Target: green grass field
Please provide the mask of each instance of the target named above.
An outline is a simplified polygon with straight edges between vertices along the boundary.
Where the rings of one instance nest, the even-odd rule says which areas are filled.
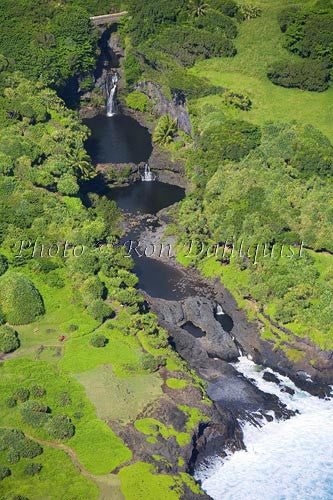
[[[51,448],[47,446],[43,446],[43,453],[32,460],[26,459],[22,459],[16,464],[8,464],[7,458],[5,452],[0,452],[0,465],[10,466],[11,476],[3,480],[1,486],[1,490],[6,493],[6,497],[0,496],[3,498],[11,498],[16,495],[21,495],[30,499],[39,500],[62,500],[85,499],[94,500],[98,498],[98,488],[92,481],[85,477],[75,468],[70,459],[64,451]],[[39,474],[35,476],[25,476],[24,470],[28,463],[38,463],[43,466]]]
[[[20,349],[14,353],[14,357],[26,356],[32,359],[36,359],[50,362],[56,364],[59,360],[63,351],[64,343],[59,341],[59,336],[63,335],[68,339],[89,333],[99,326],[99,323],[92,318],[80,305],[75,303],[71,287],[67,282],[63,288],[54,288],[47,285],[40,275],[33,273],[25,268],[24,272],[33,282],[36,287],[42,295],[45,307],[45,314],[36,321],[26,325],[19,325],[14,327],[19,332],[20,342]],[[61,269],[58,273],[65,277],[64,270]],[[74,324],[76,329],[71,331]]]
[[[52,441],[45,429],[32,427],[22,420],[19,405],[9,409],[6,403],[7,399],[12,396],[17,387],[31,388],[35,384],[43,386],[47,391],[42,401],[51,409],[51,415],[65,414],[71,418],[75,428],[75,434],[71,439],[63,441],[77,453],[78,461],[92,474],[106,474],[131,458],[131,452],[115,434],[107,424],[97,418],[93,405],[87,398],[83,387],[76,381],[60,373],[47,363],[20,358],[8,361],[1,366],[0,399],[0,414],[2,426],[22,429],[25,432],[37,438]],[[65,406],[61,404],[59,396],[63,392],[68,393],[71,403]]]
[[[283,37],[277,21],[277,14],[282,8],[292,5],[303,5],[310,2],[291,2],[287,0],[280,0],[276,2],[269,0],[262,0],[255,2],[263,8],[261,17],[244,22],[240,25],[239,34],[235,41],[238,52],[234,58],[218,58],[199,62],[189,72],[207,78],[212,84],[222,86],[249,96],[252,101],[252,108],[249,112],[227,108],[223,104],[223,99],[219,96],[209,96],[198,100],[193,106],[198,113],[201,126],[205,128],[214,118],[214,111],[222,110],[230,116],[249,120],[257,124],[262,124],[267,121],[282,121],[287,122],[295,120],[305,123],[310,123],[322,131],[333,141],[333,86],[323,93],[304,91],[297,89],[288,89],[274,85],[266,76],[267,68],[273,61],[284,59],[299,59],[282,47]]]
[[[184,497],[184,484],[194,493],[198,494],[201,492],[199,487],[194,481],[192,477],[187,474],[181,472],[179,476],[174,476],[162,474],[157,474],[155,468],[150,464],[143,462],[138,462],[134,464],[123,468],[119,473],[122,483],[121,489],[127,500],[177,500]]]
[[[97,331],[105,336],[110,340],[104,348],[96,348],[90,345],[91,334],[82,337],[70,339],[66,344],[63,358],[59,361],[59,366],[65,373],[75,373],[84,372],[92,369],[100,365],[105,364],[112,363],[114,368],[118,372],[123,370],[126,374],[126,368],[132,367],[134,371],[138,371],[138,364],[142,353],[138,341],[136,347],[130,344],[137,339],[122,336],[119,332],[103,327]]]
[[[157,399],[163,394],[161,389],[162,381],[161,377],[157,374],[149,374],[135,375],[121,379],[114,374],[111,365],[101,365],[89,371],[83,372],[75,375],[75,378],[85,387],[87,395],[96,408],[97,416],[104,420],[118,420],[125,424],[136,419],[137,415],[149,404],[153,403]]]

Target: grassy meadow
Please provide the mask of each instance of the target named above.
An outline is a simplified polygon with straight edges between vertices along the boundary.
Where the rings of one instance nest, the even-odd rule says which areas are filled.
[[[31,461],[21,458],[17,464],[10,464],[11,475],[2,481],[7,493],[20,493],[30,498],[47,499],[50,486],[54,483],[57,494],[51,498],[70,500],[75,498],[110,499],[110,493],[115,500],[136,498],[124,483],[132,469],[122,475],[113,472],[116,468],[126,466],[132,460],[132,452],[112,429],[112,422],[122,425],[137,425],[139,415],[149,406],[153,406],[163,395],[163,380],[159,372],[152,372],[141,363],[149,353],[152,358],[163,353],[167,354],[167,369],[181,374],[184,370],[184,364],[175,353],[164,347],[158,350],[147,330],[141,330],[140,335],[126,334],[132,330],[132,313],[121,307],[115,318],[101,325],[80,310],[80,306],[74,302],[70,287],[52,288],[34,276],[34,281],[43,294],[46,312],[40,319],[28,325],[17,326],[21,344],[14,353],[6,355],[6,362],[1,364],[0,395],[0,406],[1,428],[20,429],[28,436],[42,443],[43,453],[32,461],[42,466],[41,473],[27,482],[24,468]],[[56,439],[51,437],[43,426],[34,427],[24,420],[22,411],[24,404],[18,401],[13,407],[7,402],[14,397],[18,389],[32,390],[35,385],[44,387],[46,392],[39,402],[48,406],[49,416],[67,415],[75,426],[75,434],[69,439]],[[160,475],[150,464],[143,464],[143,471],[147,477],[142,479],[147,487],[152,475],[153,482],[167,488],[172,498],[174,487],[181,491],[188,477]],[[202,415],[187,415],[191,426],[182,434],[170,429],[160,435],[164,440],[176,434],[181,445],[187,444],[191,438],[189,432]],[[170,378],[167,385],[177,391],[184,389],[191,383],[197,387],[202,387],[194,374],[191,382],[188,372],[185,379]],[[109,340],[103,349],[91,345],[90,340],[97,332]],[[8,462],[6,452],[0,452],[0,466],[7,466]],[[156,419],[156,424],[165,430],[165,425]],[[65,335],[65,340],[60,343],[58,335]]]
[[[222,111],[229,116],[240,119],[246,119],[260,125],[268,121],[278,121],[289,122],[295,120],[305,123],[311,123],[329,137],[333,142],[333,86],[321,93],[305,91],[298,89],[289,89],[274,85],[266,75],[268,66],[276,60],[301,59],[283,48],[283,34],[280,30],[277,20],[277,13],[286,6],[312,4],[312,2],[291,2],[287,0],[276,2],[269,0],[261,0],[256,2],[262,9],[262,16],[246,21],[239,25],[239,34],[235,41],[237,52],[236,56],[232,58],[216,58],[199,62],[190,70],[192,74],[207,78],[212,84],[221,86],[249,96],[252,102],[252,109],[248,111],[227,108],[223,103],[223,98],[219,96],[210,96],[199,99],[193,104],[193,109],[196,113],[201,127],[207,127],[214,119],[214,114]]]

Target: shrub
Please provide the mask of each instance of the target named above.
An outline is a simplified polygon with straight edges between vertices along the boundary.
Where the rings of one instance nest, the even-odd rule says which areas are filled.
[[[0,469],[0,481],[1,481],[7,477],[11,475],[11,471],[8,467],[4,466],[1,466]]]
[[[31,387],[31,393],[32,397],[37,398],[43,397],[46,393],[46,389],[42,386],[38,385],[35,385]]]
[[[98,276],[91,276],[85,280],[81,288],[81,291],[84,302],[86,305],[91,304],[91,302],[97,299],[101,299],[105,293],[105,286],[101,281]]]
[[[190,14],[195,18],[202,17],[206,16],[210,6],[203,0],[190,0],[188,5],[190,10]]]
[[[145,370],[149,371],[151,373],[157,370],[159,365],[158,361],[153,355],[149,353],[146,353],[142,355],[140,362],[142,369]]]
[[[72,325],[69,325],[68,331],[71,332],[77,331],[79,327],[77,326],[79,325],[74,324],[70,324]]]
[[[235,17],[238,11],[238,4],[233,0],[210,0],[210,4],[213,8],[218,10],[224,14],[225,15],[231,17]]]
[[[48,412],[49,410],[47,406],[42,403],[38,401],[28,401],[23,404],[20,410],[23,420],[28,424],[34,427],[42,427],[47,421],[49,417]]]
[[[129,29],[133,44],[136,46],[141,42],[161,30],[161,27],[175,22],[185,5],[185,0],[164,0],[157,2],[154,0],[138,0],[134,2],[128,2],[129,14],[130,14]],[[203,0],[200,1],[204,4]]]
[[[307,125],[303,127],[299,126],[296,129],[298,135],[293,138],[293,151],[294,153],[291,159],[291,163],[293,167],[297,168],[301,176],[307,178],[312,176],[331,177],[333,170],[333,148],[328,138],[320,131],[310,125]]]
[[[63,392],[58,395],[58,401],[60,406],[70,406],[72,403],[72,401],[69,393],[65,392]]]
[[[198,29],[192,26],[180,26],[176,26],[167,28],[152,41],[148,41],[140,47],[144,54],[147,48],[154,51],[159,51],[174,57],[181,64],[186,67],[191,66],[199,59],[205,59],[213,57],[231,57],[235,55],[237,51],[231,40],[225,36],[217,32],[213,32],[203,29]]]
[[[231,105],[242,110],[247,111],[251,109],[252,103],[249,97],[245,95],[241,94],[228,90],[223,94],[223,98],[226,103],[226,104]]]
[[[332,28],[333,18],[333,11],[329,9],[325,12],[314,10],[304,10],[292,13],[289,8],[289,17],[287,23],[280,20],[280,26],[284,27],[286,23],[285,33],[286,33],[285,42],[286,47],[292,52],[296,53],[302,57],[316,59],[324,61],[328,65],[332,65],[333,61],[333,32]]]
[[[4,255],[0,254],[0,276],[6,272],[8,268],[8,263],[7,259]]]
[[[17,402],[15,398],[11,397],[6,400],[6,405],[8,408],[12,408],[16,406]]]
[[[142,112],[146,111],[148,106],[149,98],[143,93],[139,91],[135,91],[133,92],[132,92],[126,96],[126,104],[127,104],[129,108],[141,111]]]
[[[46,274],[59,268],[59,265],[51,259],[47,258],[46,259],[40,258],[37,261],[36,259],[31,262],[31,266],[33,270],[37,272],[41,272]]]
[[[142,296],[139,291],[133,288],[127,288],[123,289],[119,289],[116,294],[117,299],[123,304],[129,306],[135,306],[135,310],[136,309],[138,305],[143,303],[144,301],[143,297]]]
[[[3,429],[1,430],[0,439],[0,450],[6,450],[10,448],[15,448],[13,449],[17,450],[18,445],[21,441],[25,439],[24,433],[21,431],[17,429]]]
[[[17,332],[12,328],[8,326],[2,325],[4,326],[0,326],[0,351],[6,353],[14,351],[18,348],[20,344]]]
[[[285,32],[289,25],[295,20],[297,16],[300,12],[300,8],[298,7],[292,6],[285,9],[283,9],[279,12],[278,17],[278,21],[282,32]]]
[[[237,27],[234,21],[222,13],[212,11],[203,16],[195,18],[194,23],[197,28],[202,29],[206,29],[210,31],[214,31],[225,34],[226,37],[231,38],[235,38],[238,32]]]
[[[15,448],[18,453],[20,454],[21,458],[29,458],[31,459],[42,454],[43,452],[43,448],[37,443],[29,439],[25,438],[22,440],[18,441],[18,442]]]
[[[209,153],[211,158],[218,162],[227,159],[238,161],[249,153],[253,149],[257,147],[260,143],[261,135],[260,128],[248,122],[239,120],[229,120],[220,125],[214,125],[205,130],[198,142],[204,151]]]
[[[86,252],[78,258],[73,257],[70,261],[70,268],[75,272],[85,275],[92,275],[96,274],[100,267],[98,258],[96,254],[90,252]]]
[[[124,61],[124,75],[125,81],[127,86],[131,87],[132,86],[139,81],[140,77],[141,77],[142,73],[141,65],[136,57],[133,52],[129,52],[126,56],[125,60]]]
[[[238,19],[243,21],[248,20],[255,18],[260,17],[262,12],[261,8],[255,5],[249,4],[242,4],[239,8],[237,15]]]
[[[317,2],[315,4],[315,10],[322,11],[326,11],[333,10],[333,5],[332,0],[317,0]]]
[[[166,84],[170,89],[172,94],[175,95],[183,94],[187,98],[192,98],[203,97],[215,93],[223,93],[223,87],[212,87],[207,79],[188,73],[186,69],[181,67],[177,67],[165,72],[165,76],[164,76]]]
[[[42,447],[37,443],[25,437],[24,433],[17,429],[5,429],[7,430],[2,430],[0,442],[0,450],[9,450],[8,457],[10,456],[13,460],[17,459],[17,455],[22,458],[33,458],[41,454],[43,451]]]
[[[93,89],[94,87],[94,79],[91,75],[87,75],[81,80],[80,85],[80,91],[83,92],[88,92],[88,91]]]
[[[25,402],[29,399],[30,395],[30,391],[28,389],[24,388],[18,388],[14,393],[14,395],[13,395],[16,400],[20,402]]]
[[[20,455],[16,450],[12,449],[8,452],[7,457],[7,459],[10,464],[14,464],[19,462],[20,458]]]
[[[267,76],[274,84],[289,88],[296,87],[304,90],[315,91],[323,91],[327,89],[329,85],[330,73],[326,65],[321,62],[311,59],[305,60],[294,62],[277,62],[271,65],[268,71]]]
[[[10,272],[8,272],[0,278],[0,302],[1,308],[8,322],[17,325],[30,323],[37,319],[41,315],[45,312],[43,301],[41,296],[30,280],[23,275]]]
[[[30,463],[25,467],[24,472],[25,475],[32,476],[36,475],[41,471],[42,467],[43,466],[39,463]]]
[[[45,189],[50,189],[54,187],[54,178],[50,173],[46,171],[41,168],[27,168],[26,171],[26,176],[31,182],[37,186],[47,188]]]
[[[96,334],[91,337],[90,342],[91,345],[98,348],[103,347],[108,343],[108,339],[104,336],[99,334]]]
[[[0,174],[2,175],[9,176],[12,174],[13,170],[14,163],[12,158],[10,156],[3,153],[0,153]]]
[[[64,287],[65,285],[65,281],[63,277],[56,271],[54,271],[49,273],[45,281],[46,281],[49,286],[53,288],[57,288],[59,289]]]
[[[58,190],[61,194],[70,196],[74,196],[78,193],[79,189],[75,176],[69,174],[65,174],[61,176],[57,182],[57,186]]]
[[[161,117],[160,118],[156,126],[153,136],[153,141],[158,144],[163,145],[169,144],[173,139],[177,131],[177,124],[176,120],[173,120],[170,115],[166,114]]]
[[[46,426],[47,432],[53,437],[57,439],[68,439],[73,436],[75,432],[75,428],[70,419],[67,415],[58,415],[51,418],[48,422]]]
[[[96,321],[102,322],[106,319],[110,317],[114,314],[113,308],[103,301],[104,300],[98,299],[100,300],[95,300],[87,307],[87,311],[89,315],[93,317]]]

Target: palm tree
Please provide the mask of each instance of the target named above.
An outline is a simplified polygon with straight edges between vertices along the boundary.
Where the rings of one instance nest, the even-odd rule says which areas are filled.
[[[205,16],[210,7],[209,6],[204,0],[190,0],[189,4],[191,12],[194,17],[198,17]]]
[[[170,115],[167,114],[162,116],[159,120],[154,132],[153,137],[153,141],[158,144],[162,145],[169,144],[172,140],[177,131],[177,121],[172,119]]]
[[[96,173],[94,168],[90,162],[90,158],[84,149],[80,148],[80,149],[74,148],[68,155],[68,159],[70,164],[73,169],[81,178],[86,179],[90,179],[95,177]]]

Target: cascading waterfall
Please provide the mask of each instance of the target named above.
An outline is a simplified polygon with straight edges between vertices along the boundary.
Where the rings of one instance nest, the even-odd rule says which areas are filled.
[[[106,86],[107,102],[106,106],[107,110],[107,117],[111,117],[115,115],[117,111],[117,103],[116,99],[118,79],[118,76],[117,72],[113,72],[112,74],[108,74],[108,76],[106,82]]]
[[[156,176],[152,173],[150,168],[147,162],[145,165],[144,172],[143,176],[142,174],[141,177],[142,181],[146,182],[150,182],[156,180]]]
[[[243,356],[234,366],[241,373],[248,378],[252,379],[261,390],[274,394],[291,409],[298,410],[299,414],[285,421],[272,421],[259,428],[247,422],[243,424],[244,441],[247,449],[229,455],[226,459],[213,458],[208,466],[199,468],[194,476],[201,480],[203,489],[215,500],[320,500],[327,500],[333,498],[333,440],[332,436],[333,416],[333,399],[322,400],[297,388],[289,378],[276,374],[281,381],[280,385],[263,379],[264,370],[274,373],[271,369],[263,369]],[[283,386],[291,388],[293,394],[286,393]]]
[[[219,304],[218,303],[216,310],[216,315],[223,315],[226,313],[223,310],[222,306]]]

